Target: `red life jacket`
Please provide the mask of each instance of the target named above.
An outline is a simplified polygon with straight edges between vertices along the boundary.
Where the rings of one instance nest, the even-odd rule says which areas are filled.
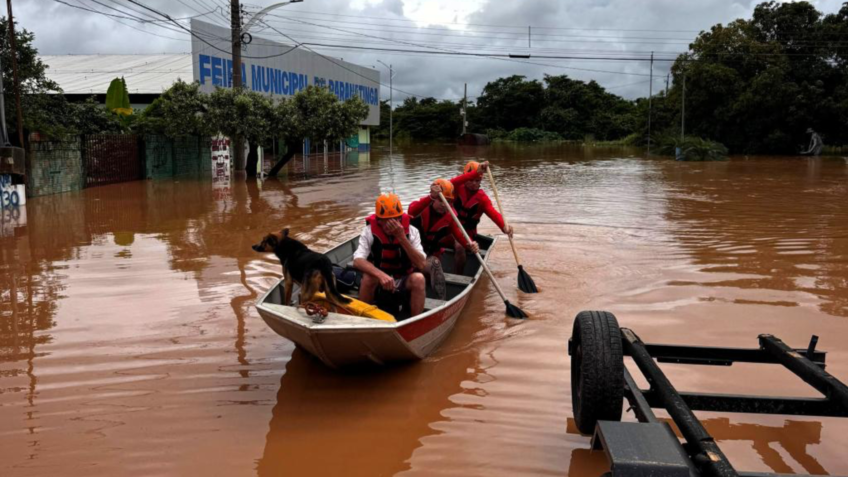
[[[464,228],[471,236],[476,230],[484,211],[481,205],[481,199],[487,195],[481,188],[472,193],[463,185],[455,189],[454,207],[458,217]]]
[[[451,227],[452,219],[449,214],[438,214],[431,203],[421,214],[412,219],[412,224],[418,229],[421,234],[422,245],[426,255],[429,256],[438,253],[443,246],[451,246],[453,242],[451,231]]]
[[[412,264],[408,256],[398,241],[393,237],[388,236],[382,229],[378,223],[376,215],[371,215],[366,219],[366,223],[370,226],[374,239],[368,259],[373,265],[385,273],[394,277],[399,278],[412,272],[413,268]],[[409,215],[403,214],[400,219],[406,237],[409,238],[409,228],[411,219]]]

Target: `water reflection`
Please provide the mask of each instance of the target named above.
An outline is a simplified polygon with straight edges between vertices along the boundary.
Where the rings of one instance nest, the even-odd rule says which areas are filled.
[[[477,382],[486,376],[477,351],[468,343],[476,340],[484,329],[484,323],[474,316],[464,315],[455,333],[445,344],[438,358],[381,369],[365,368],[342,373],[330,369],[300,350],[295,350],[281,380],[266,439],[265,448],[257,466],[257,474],[261,476],[282,475],[394,475],[410,469],[413,452],[422,445],[422,438],[440,433],[436,425],[452,408],[463,407],[456,395],[475,394],[478,390],[464,386],[463,382]]]
[[[701,271],[716,274],[718,279],[696,283],[705,286],[810,293],[820,298],[820,310],[831,315],[848,317],[848,209],[844,206],[848,191],[848,176],[843,165],[833,160],[814,158],[799,160],[775,161],[755,160],[669,167],[663,169],[663,176],[673,194],[668,206],[667,219],[678,226],[673,229],[678,243],[688,250]],[[692,285],[684,280],[679,285]]]
[[[151,474],[273,474],[321,469],[366,475],[488,471],[532,475],[570,471],[575,475],[595,475],[599,465],[584,439],[566,437],[562,424],[569,409],[565,341],[575,309],[629,300],[631,309],[649,314],[635,329],[688,330],[692,322],[707,322],[694,305],[670,319],[650,310],[682,307],[668,291],[691,293],[684,285],[697,285],[722,301],[728,314],[763,304],[773,305],[775,317],[830,326],[830,316],[846,316],[848,301],[845,198],[848,170],[842,161],[733,160],[722,164],[688,164],[632,158],[630,152],[556,146],[521,148],[497,145],[486,148],[400,147],[391,166],[380,153],[298,159],[287,166],[287,177],[259,182],[234,176],[228,184],[195,178],[128,183],[33,199],[27,205],[27,226],[0,238],[0,474],[37,475],[94,461],[117,474],[129,467]],[[249,246],[265,233],[286,227],[315,249],[326,249],[360,231],[378,193],[394,186],[406,203],[425,194],[430,180],[455,175],[467,159],[492,160],[504,204],[515,217],[521,255],[546,293],[531,296],[505,291],[535,318],[519,324],[504,322],[502,304],[485,284],[475,291],[452,339],[432,359],[414,365],[349,376],[328,371],[304,355],[266,328],[251,305],[282,273],[275,258],[254,253]],[[759,432],[757,461],[777,470],[798,464],[809,472],[836,471],[842,460],[826,453],[842,444],[818,437],[836,424],[803,424]],[[492,264],[503,284],[514,283],[515,269],[505,241]],[[728,433],[744,435],[752,430],[727,422]],[[817,298],[816,307],[805,308],[804,294]],[[707,378],[695,371],[684,385]],[[837,343],[832,364],[840,367]],[[679,270],[693,271],[677,282]],[[783,465],[768,449],[777,449]]]

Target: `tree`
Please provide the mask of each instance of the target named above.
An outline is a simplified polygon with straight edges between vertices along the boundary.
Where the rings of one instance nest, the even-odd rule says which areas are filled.
[[[633,131],[632,113],[635,109],[633,103],[608,92],[595,81],[587,83],[569,78],[565,75],[557,76],[546,75],[544,79],[546,87],[544,91],[545,105],[541,112],[541,125],[544,130],[558,133],[566,139],[583,139],[587,134],[601,140],[610,140],[622,138]]]
[[[47,66],[39,59],[37,50],[33,47],[34,33],[18,27],[15,31],[18,72],[21,88],[21,107],[24,113],[24,131],[40,130],[49,133],[62,134],[68,130],[72,121],[71,111],[63,97],[49,98],[42,97],[46,93],[61,93],[59,85],[45,76]],[[0,17],[0,56],[2,60],[3,87],[6,94],[11,96],[15,91],[9,35],[8,17]],[[12,132],[18,130],[15,101],[7,99],[5,103],[5,114],[8,127],[8,136],[11,141],[17,143],[17,135]]]
[[[209,107],[205,119],[211,128],[231,138],[240,137],[247,139],[254,155],[257,145],[271,137],[272,127],[274,120],[274,105],[272,100],[256,92],[241,88],[218,88],[209,97]],[[247,176],[256,176],[256,160],[249,157],[246,166]]]
[[[291,98],[282,100],[275,106],[273,135],[284,138],[286,143],[286,152],[268,174],[274,177],[299,149],[303,139],[307,138],[315,142],[334,142],[349,137],[357,132],[359,125],[368,115],[368,107],[360,97],[354,97],[342,102],[328,89],[311,85],[297,93]]]
[[[434,98],[424,98],[419,101],[416,97],[409,97],[395,111],[395,128],[403,134],[417,140],[448,139],[455,139],[461,131],[461,123],[462,119],[460,114],[461,104],[448,100],[439,101]]]
[[[210,136],[219,132],[212,128],[208,119],[205,115],[209,107],[209,97],[199,91],[200,85],[196,82],[188,83],[178,80],[167,90],[144,110],[139,121],[139,130],[146,133],[161,134],[173,138],[188,136]]]
[[[520,127],[537,127],[540,122],[540,117],[545,101],[543,84],[536,80],[525,80],[525,76],[513,75],[487,84],[477,102],[475,122],[489,128],[497,128],[511,130]]]
[[[676,115],[661,114],[655,125],[655,131],[679,129],[682,79],[686,75],[686,116],[687,132],[721,142],[736,152],[797,154],[798,146],[807,142],[806,129],[811,127],[820,132],[829,143],[844,143],[848,138],[848,92],[845,87],[848,75],[839,37],[848,31],[848,3],[836,14],[823,16],[808,2],[781,3],[772,1],[759,4],[750,20],[739,19],[726,25],[717,25],[699,35],[691,46],[691,53],[678,58],[672,68],[675,81],[665,108],[675,108]]]

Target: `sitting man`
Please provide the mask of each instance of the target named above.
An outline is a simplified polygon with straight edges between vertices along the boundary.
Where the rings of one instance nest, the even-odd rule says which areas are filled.
[[[479,163],[474,161],[469,161],[464,168],[463,174],[454,178],[450,181],[455,187],[455,198],[453,204],[459,219],[470,238],[474,240],[477,234],[477,227],[483,214],[487,215],[499,228],[511,238],[513,234],[513,228],[505,225],[502,215],[495,208],[487,194],[480,187],[481,181],[488,168],[488,162]],[[458,242],[455,245],[455,273],[459,274],[463,272],[466,260],[466,251],[462,243]]]
[[[459,227],[448,212],[447,206],[439,198],[440,191],[449,202],[454,200],[454,186],[450,181],[443,179],[438,179],[431,185],[430,194],[412,203],[409,207],[408,212],[413,218],[411,222],[422,234],[422,245],[427,258],[427,266],[424,271],[430,277],[430,283],[438,298],[444,300],[446,296],[446,286],[440,258],[444,251],[444,247],[452,247],[457,242],[474,253],[480,251],[477,242],[468,243]]]
[[[410,225],[411,217],[404,213],[399,197],[394,194],[383,194],[376,199],[376,213],[366,218],[366,224],[360,236],[359,246],[354,255],[353,266],[363,273],[360,288],[359,299],[368,303],[374,304],[378,286],[389,293],[410,293],[410,317],[423,312],[425,296],[425,279],[422,273],[415,271],[424,269],[427,264],[418,229]]]

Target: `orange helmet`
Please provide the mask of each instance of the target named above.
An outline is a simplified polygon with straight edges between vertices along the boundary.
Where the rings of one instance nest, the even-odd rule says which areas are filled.
[[[399,197],[393,193],[383,194],[378,197],[376,201],[376,214],[378,218],[386,219],[400,217],[403,213],[403,208]]]
[[[453,200],[454,198],[454,187],[452,183],[448,180],[440,178],[436,180],[433,184],[441,187],[442,192],[446,199]]]
[[[463,170],[463,173],[467,173],[473,171],[477,171],[479,167],[479,163],[475,161],[469,161],[465,166]]]

